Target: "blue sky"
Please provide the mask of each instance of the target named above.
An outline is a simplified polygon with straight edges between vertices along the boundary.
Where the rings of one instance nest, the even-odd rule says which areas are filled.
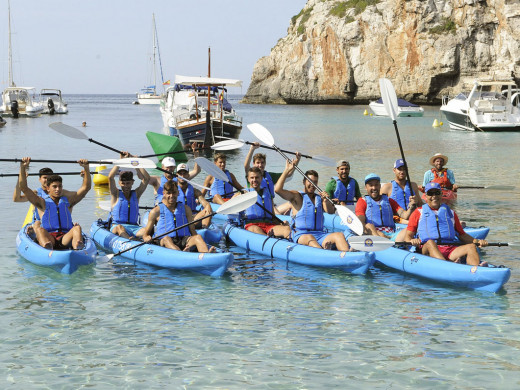
[[[173,81],[175,74],[194,76],[207,76],[207,47],[211,47],[212,76],[244,80],[244,88],[229,92],[246,93],[254,65],[259,58],[268,55],[279,39],[286,36],[291,17],[299,13],[307,0],[182,0],[150,0],[146,1],[124,0],[24,0],[11,0],[11,12],[14,80],[17,85],[40,88],[59,88],[65,93],[134,93],[149,82],[151,78],[152,13],[155,13],[164,77]],[[0,90],[7,86],[8,75],[7,0],[0,2]]]

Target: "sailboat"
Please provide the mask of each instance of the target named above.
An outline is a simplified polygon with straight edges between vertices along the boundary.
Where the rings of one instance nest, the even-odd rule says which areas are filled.
[[[159,105],[163,95],[157,95],[157,87],[156,83],[157,75],[156,56],[158,60],[161,73],[161,79],[164,86],[164,81],[163,77],[161,60],[160,55],[159,46],[154,13],[152,16],[153,26],[152,41],[153,39],[152,50],[152,63],[153,67],[152,71],[153,75],[153,84],[145,87],[137,93],[137,100],[136,104],[155,104]]]
[[[0,107],[0,114],[17,118],[20,116],[28,116],[32,117],[39,116],[43,111],[43,106],[39,101],[34,87],[17,87],[13,80],[12,63],[11,25],[10,10],[10,1],[8,0],[8,87],[2,92],[2,104]]]

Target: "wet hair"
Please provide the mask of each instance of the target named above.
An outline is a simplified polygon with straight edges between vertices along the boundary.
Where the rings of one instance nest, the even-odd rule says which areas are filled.
[[[260,168],[256,167],[250,167],[248,170],[247,176],[249,176],[249,173],[253,172],[259,174],[261,176],[262,176],[262,172]]]
[[[46,186],[49,187],[53,182],[57,182],[62,183],[62,177],[58,175],[54,174],[53,174],[49,176],[48,175],[46,182]]]
[[[167,180],[169,181],[166,181],[163,187],[163,192],[173,193],[175,189],[176,190],[178,191],[178,183],[172,180]]]
[[[259,159],[264,160],[262,161],[266,162],[266,154],[260,153],[258,153],[253,156],[253,162],[254,162]]]
[[[309,170],[305,172],[305,176],[314,176],[318,179],[319,177],[318,172],[314,170]],[[306,179],[304,176],[303,181],[304,184],[306,180]]]
[[[119,177],[121,182],[126,181],[130,181],[134,180],[133,177],[133,172],[129,171],[125,171],[121,173]]]
[[[227,160],[227,156],[225,154],[221,153],[216,153],[214,156],[214,162],[219,161],[217,160],[221,159],[225,161]]]
[[[46,168],[41,168],[39,171],[39,177],[51,175],[53,174],[53,170],[51,168],[45,167]]]

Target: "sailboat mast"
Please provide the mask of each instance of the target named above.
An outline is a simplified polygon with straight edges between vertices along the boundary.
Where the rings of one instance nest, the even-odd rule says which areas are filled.
[[[15,87],[15,85],[13,81],[12,62],[12,54],[11,33],[11,29],[10,8],[10,0],[8,0],[8,86],[11,87]]]
[[[154,95],[157,95],[156,88],[156,31],[155,18],[154,14],[152,14],[153,18],[153,78],[154,82],[153,86],[154,90]]]

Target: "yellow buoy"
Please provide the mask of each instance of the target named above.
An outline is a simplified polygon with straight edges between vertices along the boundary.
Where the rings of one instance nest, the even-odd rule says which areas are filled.
[[[441,120],[440,125],[441,126],[443,126],[443,122]]]
[[[435,128],[440,126],[439,121],[436,119],[435,119],[432,125],[432,127],[436,127]]]
[[[93,179],[94,184],[97,185],[108,185],[108,177],[100,174],[94,174]],[[96,167],[95,171],[98,172],[102,171],[106,169],[106,166],[99,166],[97,167]]]
[[[368,112],[365,108],[364,114],[362,115],[367,116],[368,114]]]

